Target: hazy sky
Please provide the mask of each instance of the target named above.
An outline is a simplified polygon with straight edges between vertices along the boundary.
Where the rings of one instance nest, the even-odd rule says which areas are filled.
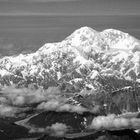
[[[67,15],[65,16],[72,15],[140,15],[140,0],[0,0],[0,15]]]

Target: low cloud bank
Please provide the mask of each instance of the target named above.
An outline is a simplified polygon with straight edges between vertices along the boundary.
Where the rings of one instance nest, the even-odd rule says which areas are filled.
[[[68,112],[75,112],[81,114],[84,112],[88,112],[89,111],[94,112],[92,111],[98,112],[98,108],[94,108],[93,110],[89,110],[86,108],[79,105],[72,105],[67,103],[67,98],[62,95],[65,95],[61,93],[58,87],[51,87],[46,90],[41,89],[23,88],[17,88],[13,86],[9,87],[7,87],[1,90],[0,101],[0,105],[2,106],[0,112],[0,116],[10,116],[11,113],[11,117],[16,116],[16,114],[20,112],[19,110],[21,110],[26,107],[31,107],[33,103],[34,104],[40,104],[34,109],[46,111]],[[5,111],[2,109],[5,108]]]
[[[51,100],[51,101],[41,103],[37,108],[38,109],[43,110],[50,111],[65,112],[63,111],[70,112],[76,112],[81,114],[82,113],[88,111],[86,108],[80,106],[76,106],[65,103],[55,100]]]
[[[39,103],[45,101],[47,101],[53,99],[58,99],[61,94],[61,93],[58,87],[50,87],[46,90],[44,90],[40,88],[40,89],[24,88],[17,88],[13,86],[9,86],[11,87],[6,87],[6,88],[1,90],[0,93],[1,93],[0,98],[0,103],[8,104],[9,105],[20,106],[31,105],[29,104]]]
[[[54,123],[56,124],[52,124],[52,125],[45,128],[31,128],[30,133],[44,133],[54,136],[61,137],[65,135],[68,130],[68,128],[65,124],[61,123]]]
[[[25,115],[24,112],[29,110],[29,108],[28,107],[24,108],[20,108],[6,105],[2,104],[0,104],[0,116],[5,117],[18,117],[16,116],[21,117],[23,117]]]
[[[17,108],[4,105],[0,105],[0,116],[10,117],[8,116],[13,117],[14,117],[16,112],[17,112]]]
[[[18,113],[18,116],[19,114],[24,112],[24,109],[26,112],[26,108],[31,106],[33,104],[38,103],[42,103],[42,102],[58,98],[59,101],[59,96],[60,92],[58,88],[56,87],[51,87],[46,90],[40,89],[25,88],[17,88],[13,86],[11,86],[0,90],[0,116],[4,117],[16,117]]]
[[[107,116],[99,116],[93,119],[91,124],[89,128],[92,129],[100,130],[102,129],[111,130],[116,129],[114,130],[119,129],[129,128],[136,129],[140,129],[140,118],[127,118],[121,117],[114,115],[109,115]]]
[[[27,104],[28,106],[28,104],[37,103],[42,101],[46,99],[45,97],[45,93],[42,91],[40,90],[42,89],[35,90],[27,88],[24,88],[18,89],[14,87],[9,87],[5,88],[5,89],[1,91],[3,95],[4,98],[4,95],[7,100],[7,104],[9,104],[19,106],[23,106]]]

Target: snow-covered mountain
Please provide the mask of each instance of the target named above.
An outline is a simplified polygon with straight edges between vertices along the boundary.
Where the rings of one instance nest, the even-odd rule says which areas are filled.
[[[53,139],[53,136],[59,136],[58,139],[98,139],[98,137],[102,139],[129,139],[129,135],[133,139],[139,139],[140,135],[140,63],[140,41],[128,34],[114,29],[109,29],[99,32],[89,27],[82,27],[60,42],[54,43],[47,43],[34,53],[26,54],[21,54],[17,56],[6,56],[0,59],[0,131],[0,138],[9,139],[18,139],[26,137],[25,139],[38,139],[42,140],[47,139]],[[19,129],[21,133],[17,133]],[[132,131],[136,129],[136,133]]]
[[[57,86],[59,85],[67,91],[72,91],[73,89],[79,91],[84,88],[93,89],[97,88],[101,83],[98,78],[103,79],[110,77],[114,79],[119,79],[126,80],[126,83],[138,83],[140,82],[140,41],[128,34],[114,29],[108,29],[101,32],[96,31],[89,27],[83,27],[78,29],[65,39],[63,41],[55,43],[47,43],[34,53],[26,54],[21,54],[17,56],[7,56],[0,59],[0,82],[1,86],[16,84],[18,86],[27,86],[33,82],[36,86],[41,86],[47,88],[50,86]],[[68,89],[66,87],[67,84],[70,85]],[[124,85],[127,86],[131,86],[128,84]],[[121,83],[119,86],[122,88]],[[106,86],[109,86],[108,82]],[[115,90],[113,86],[111,88]]]

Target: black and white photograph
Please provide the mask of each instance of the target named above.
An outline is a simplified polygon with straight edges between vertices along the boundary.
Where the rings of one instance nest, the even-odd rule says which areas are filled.
[[[0,0],[0,140],[140,140],[140,0]]]

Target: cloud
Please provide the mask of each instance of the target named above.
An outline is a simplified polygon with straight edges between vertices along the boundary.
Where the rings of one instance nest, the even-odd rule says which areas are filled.
[[[61,92],[58,87],[50,87],[46,90],[39,89],[25,88],[17,88],[13,86],[9,86],[11,87],[7,87],[1,91],[2,95],[0,98],[0,103],[5,104],[9,106],[14,106],[19,107],[26,106],[37,103],[40,103],[37,107],[36,109],[39,110],[50,111],[65,112],[63,111],[70,112],[76,112],[80,114],[84,112],[88,112],[89,110],[81,106],[73,105],[66,103],[67,99],[61,95]]]
[[[51,101],[41,103],[37,108],[37,109],[42,110],[50,111],[65,112],[65,111],[68,112],[75,112],[81,114],[84,112],[88,112],[89,111],[85,108],[81,106],[76,106],[65,103],[59,100],[49,100]]]
[[[99,116],[93,119],[91,125],[89,127],[90,129],[103,130],[101,129],[108,130],[114,130],[114,129],[116,130],[132,128],[133,129],[140,129],[140,119],[136,118],[129,118],[119,117],[113,114],[106,116]]]
[[[48,16],[46,15],[51,16],[53,15],[58,16],[64,16],[62,15],[69,16],[84,16],[89,15],[87,16],[102,15],[140,15],[140,2],[139,0],[135,0],[135,2],[131,0],[119,0],[115,1],[107,0],[106,1],[102,0],[0,0],[0,10],[0,15],[7,16]],[[4,5],[2,4],[3,2],[5,3]]]
[[[80,105],[73,105],[68,103],[67,101],[68,99],[64,96],[63,95],[58,87],[50,87],[46,90],[41,89],[36,89],[32,88],[32,86],[29,88],[17,88],[13,86],[9,86],[1,90],[2,97],[1,95],[0,100],[0,104],[4,104],[6,106],[12,107],[7,109],[12,109],[8,112],[12,112],[13,106],[18,107],[16,108],[30,107],[34,104],[39,104],[34,108],[38,111],[42,110],[43,111],[47,111],[66,112],[74,112],[80,114],[84,113],[85,112],[89,112],[94,114],[98,113],[96,114],[100,113],[101,109],[100,106],[97,105],[95,106],[91,109],[86,108]]]
[[[81,1],[79,0],[23,0],[25,1],[38,2],[64,2],[77,1]]]
[[[46,90],[41,89],[36,89],[32,88],[32,86],[29,88],[17,88],[13,86],[10,86],[5,88],[1,90],[2,95],[0,98],[0,103],[5,104],[9,106],[14,106],[19,107],[30,106],[33,104],[40,104],[35,108],[38,110],[48,111],[65,112],[75,112],[79,114],[81,114],[85,112],[90,112],[94,114],[99,113],[100,113],[101,109],[100,106],[97,105],[95,106],[91,109],[86,108],[80,105],[74,105],[67,103],[67,101],[68,99],[64,96],[63,95],[58,87],[50,87]]]
[[[10,106],[4,104],[0,104],[0,116],[3,117],[21,117],[25,115],[23,112],[28,110],[28,108],[21,108]]]
[[[5,97],[0,97],[0,104],[4,104],[9,102],[7,98]]]
[[[43,3],[50,2],[66,2],[77,1],[81,1],[79,0],[0,0],[0,2],[11,2],[9,3],[14,2],[22,3],[29,2],[35,2],[40,3],[45,2]]]
[[[40,89],[42,88],[36,89],[35,89],[31,86],[28,88],[17,88],[13,85],[14,86],[10,86],[3,89],[1,91],[2,96],[0,98],[0,103],[2,103],[13,106],[13,105],[16,106],[20,107],[23,106],[32,104],[37,103],[44,102],[50,100],[56,100],[56,99],[60,101],[58,102],[64,102],[64,98],[62,97],[61,97],[61,93],[58,87],[50,87],[46,90]],[[60,96],[61,98],[59,99]],[[58,106],[57,104],[56,106]]]
[[[32,133],[45,133],[50,135],[53,136],[61,137],[65,135],[68,130],[68,128],[65,124],[61,123],[54,123],[56,124],[52,124],[52,125],[45,128],[34,128],[33,126],[29,132]]]
[[[3,105],[2,103],[0,106],[0,116],[8,117],[11,116],[9,117],[14,117],[16,112],[17,112],[17,109],[13,107]]]
[[[2,99],[2,102],[6,102],[7,100],[7,104],[12,105],[21,106],[28,105],[41,102],[46,101],[53,99],[59,98],[60,95],[61,97],[61,93],[58,87],[50,87],[46,90],[40,89],[42,88],[36,89],[34,89],[33,86],[31,86],[28,88],[17,88],[13,85],[14,86],[5,87],[7,88],[2,89],[1,93],[3,94],[3,97],[0,98],[0,102]],[[60,99],[63,100],[63,98]],[[7,98],[5,99],[2,98]]]
[[[13,86],[9,87],[7,87],[0,92],[3,93],[3,97],[4,95],[7,99],[7,104],[11,105],[22,106],[31,104],[40,102],[45,100],[45,98],[46,100],[45,95],[43,91],[40,90],[42,89],[35,90],[28,88],[22,88],[18,89]]]

